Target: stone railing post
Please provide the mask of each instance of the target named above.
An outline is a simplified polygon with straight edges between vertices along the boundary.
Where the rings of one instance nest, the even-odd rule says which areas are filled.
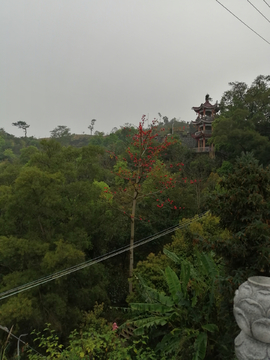
[[[270,360],[270,277],[256,276],[250,278],[244,283],[236,291],[234,299],[234,315],[237,323],[241,330],[240,334],[235,338],[235,353],[238,360]]]

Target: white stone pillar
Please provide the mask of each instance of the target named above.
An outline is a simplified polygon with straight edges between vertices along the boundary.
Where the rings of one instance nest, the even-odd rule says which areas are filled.
[[[239,360],[270,360],[270,277],[256,276],[248,279],[245,283],[241,284],[238,290],[236,290],[234,300],[234,315],[237,323],[241,330],[240,334],[235,338],[235,351],[236,355]]]

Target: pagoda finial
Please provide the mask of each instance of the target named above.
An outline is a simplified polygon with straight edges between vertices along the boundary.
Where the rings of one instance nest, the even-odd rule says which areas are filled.
[[[212,99],[208,93],[205,97],[205,101],[207,102],[212,101]]]

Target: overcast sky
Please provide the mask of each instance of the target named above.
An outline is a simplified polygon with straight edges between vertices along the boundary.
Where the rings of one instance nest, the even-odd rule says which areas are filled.
[[[229,13],[216,0],[25,0],[0,0],[0,127],[17,136],[22,136],[24,132],[12,126],[12,122],[25,121],[30,125],[28,136],[47,137],[57,125],[67,125],[73,134],[89,133],[88,127],[92,118],[97,119],[94,130],[109,132],[127,122],[137,125],[143,113],[149,116],[149,120],[158,117],[158,111],[164,116],[190,121],[195,119],[191,106],[199,106],[208,92],[214,101],[219,100],[231,81],[244,81],[250,85],[257,75],[270,75],[270,46]],[[252,2],[269,20],[264,19],[247,0],[221,0],[219,1],[263,37],[270,42],[270,0],[252,0]]]

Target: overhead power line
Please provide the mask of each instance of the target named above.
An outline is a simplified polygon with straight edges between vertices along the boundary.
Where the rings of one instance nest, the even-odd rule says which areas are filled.
[[[121,248],[117,249],[102,256],[87,261],[66,269],[62,270],[50,275],[43,277],[39,279],[0,293],[0,300],[4,299],[33,288],[44,284],[59,278],[101,262],[130,250],[130,249],[138,247],[157,239],[189,225],[193,222],[201,219],[206,216],[208,212],[206,212],[199,215],[195,219],[187,220],[178,225],[168,228],[160,232],[148,237],[135,242],[133,246],[128,245]]]
[[[236,18],[243,24],[258,36],[263,40],[269,45],[270,45],[270,42],[267,40],[254,30],[248,25],[237,16],[231,11],[220,2],[221,1],[215,0],[223,7],[232,15]]]
[[[270,6],[267,2],[266,0],[263,0],[268,7],[270,8]]]
[[[22,344],[23,342],[23,344],[31,349],[39,355],[44,358],[47,358],[41,354],[33,348],[27,343],[20,339],[21,338],[16,336],[6,327],[4,327],[0,325],[0,329],[8,333],[9,335],[10,336],[18,340],[18,345],[20,341]],[[26,333],[25,335],[27,335]]]
[[[261,17],[262,15],[270,24],[270,20],[256,7],[250,0],[247,0],[250,4],[252,6],[256,9],[256,11],[260,13]]]

